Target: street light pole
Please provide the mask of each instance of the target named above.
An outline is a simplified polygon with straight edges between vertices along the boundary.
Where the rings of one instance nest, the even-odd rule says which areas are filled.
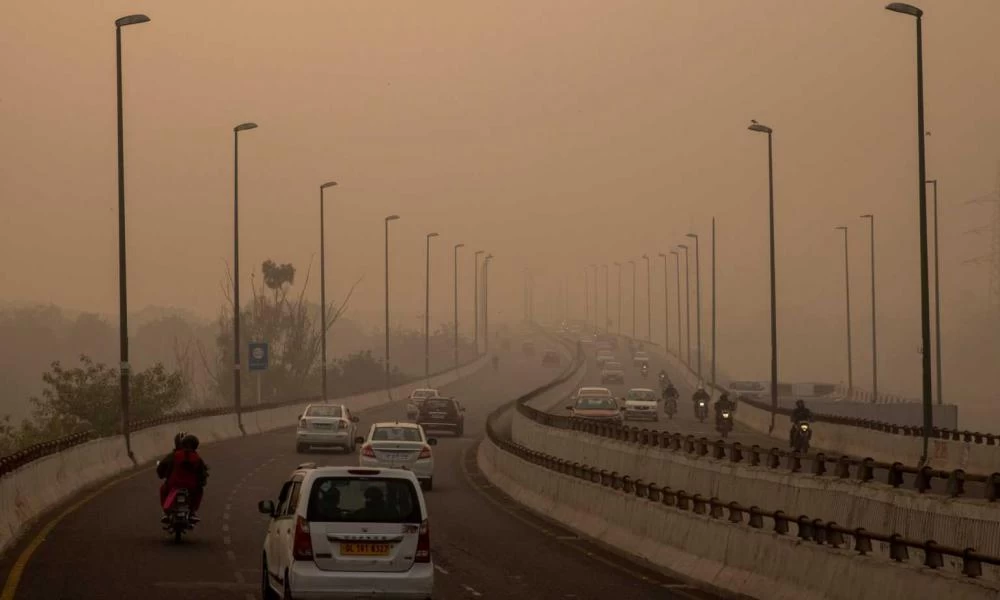
[[[493,254],[489,254],[484,258],[483,269],[483,313],[484,335],[484,349],[487,354],[489,351],[488,307],[488,267],[490,264],[493,257]]]
[[[700,243],[698,235],[689,233],[686,237],[693,238],[695,242],[696,272],[696,343],[698,360],[697,365],[697,372],[700,380],[702,373],[703,349],[701,339],[702,326],[701,315],[700,280]]]
[[[777,351],[776,296],[775,241],[774,206],[773,165],[773,130],[769,127],[761,124],[754,120],[748,129],[755,132],[767,134],[768,144],[768,171],[769,193],[769,230],[770,286],[771,338],[771,394],[772,406],[769,433],[774,431],[778,401],[778,376]]]
[[[390,352],[390,314],[389,293],[390,289],[389,284],[389,223],[400,218],[398,215],[391,215],[384,218],[385,230],[385,337],[385,385],[386,393],[391,397],[391,375]]]
[[[844,251],[845,273],[846,307],[847,352],[848,380],[848,396],[849,398],[853,390],[852,347],[850,297],[850,289],[848,239],[848,227],[844,226],[839,226],[834,229],[841,230],[844,232]]]
[[[875,235],[874,214],[865,214],[860,217],[870,220],[870,230],[871,234],[870,238],[871,274],[871,289],[872,307],[871,311],[872,321],[872,369],[873,391],[872,402],[875,403],[878,399],[878,372],[876,322],[876,312],[875,257]]]
[[[935,294],[935,348],[937,405],[943,404],[943,392],[941,346],[940,307],[939,249],[938,216],[938,180],[934,179],[927,182],[933,184],[934,241],[934,266]]]
[[[632,335],[633,341],[636,337],[636,261],[634,260],[627,261],[631,264],[633,272],[632,283]]]
[[[120,395],[122,415],[122,429],[127,455],[134,460],[132,449],[129,425],[130,383],[129,348],[128,341],[126,235],[124,152],[124,137],[121,30],[125,26],[149,22],[150,18],[140,13],[116,19],[116,85],[117,107],[117,177],[118,189],[119,295]]]
[[[256,123],[246,122],[234,127],[234,265],[233,282],[234,296],[233,301],[234,323],[234,407],[236,412],[238,428],[243,431],[241,404],[241,353],[240,330],[241,313],[240,292],[239,250],[239,180],[238,169],[239,165],[238,144],[240,132],[257,128]]]
[[[712,230],[711,243],[712,257],[711,274],[712,295],[711,322],[712,336],[711,379],[712,389],[715,389],[716,381],[716,327],[717,323],[716,314],[716,226],[716,220],[713,216],[712,221]]]
[[[465,243],[459,243],[454,245],[453,251],[454,255],[454,321],[453,326],[454,332],[454,360],[455,368],[458,369],[459,363],[459,322],[458,317],[459,313],[458,308],[458,250],[464,247]]]
[[[590,320],[590,295],[589,272],[585,267],[584,271],[585,275],[585,292],[584,296],[585,306],[585,321],[589,326]]]
[[[651,327],[651,291],[650,258],[647,254],[643,254],[642,257],[646,261],[647,271],[647,275],[646,279],[647,283],[647,341],[652,342]]]
[[[477,250],[474,254],[474,343],[477,356],[479,353],[479,321],[480,323],[479,314],[479,256],[486,252],[483,250]]]
[[[327,343],[328,325],[326,313],[327,304],[326,300],[325,265],[325,227],[324,194],[325,189],[337,185],[334,180],[320,185],[320,223],[321,263],[320,269],[321,281],[321,363],[322,367],[321,380],[321,400],[326,401],[328,392],[327,381]]]
[[[605,272],[605,310],[604,329],[607,334],[609,330],[609,265],[608,264],[602,264]]]
[[[668,290],[668,277],[667,254],[661,252],[657,254],[663,259],[664,300],[664,314],[665,318],[664,325],[665,329],[664,333],[665,347],[664,345],[665,351],[669,354],[670,350],[669,341],[669,313]]]
[[[691,322],[690,299],[690,273],[689,250],[687,245],[682,244],[677,246],[684,250],[685,258],[685,296],[686,318],[687,357],[687,365],[690,370],[691,366],[691,345],[690,326]]]
[[[669,253],[675,257],[675,271],[676,309],[677,327],[678,349],[677,356],[679,360],[681,356],[682,339],[681,316],[680,278],[679,276],[679,252],[674,250]]]
[[[596,264],[591,264],[590,266],[593,271],[593,315],[594,331],[596,335],[599,331],[598,322],[598,307],[599,303],[598,286],[598,277],[597,270],[598,268]]]
[[[622,305],[621,307],[622,295],[621,279],[622,273],[622,264],[616,261],[614,264],[618,269],[617,278],[617,286],[618,290],[617,299],[617,335],[621,337],[621,313]]]
[[[920,260],[921,280],[921,327],[922,349],[922,390],[923,399],[922,455],[919,463],[924,466],[928,460],[929,435],[933,426],[932,396],[930,315],[927,218],[925,142],[926,133],[924,123],[922,28],[923,11],[915,6],[898,2],[894,2],[886,6],[887,10],[915,17],[916,25],[917,110],[918,172],[919,194]]]
[[[429,379],[430,370],[429,347],[429,291],[430,269],[430,240],[435,237],[438,237],[438,232],[426,234],[426,247],[425,256],[426,260],[425,281],[425,321],[424,325],[425,329],[425,379]]]

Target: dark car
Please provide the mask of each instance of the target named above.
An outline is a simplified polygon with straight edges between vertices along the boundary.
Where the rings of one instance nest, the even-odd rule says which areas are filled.
[[[457,399],[446,397],[434,397],[426,399],[420,407],[417,423],[427,430],[445,430],[452,431],[460,437],[464,432],[464,408]]]
[[[562,363],[559,355],[556,351],[552,350],[547,350],[543,353],[542,362],[542,366],[558,366]]]

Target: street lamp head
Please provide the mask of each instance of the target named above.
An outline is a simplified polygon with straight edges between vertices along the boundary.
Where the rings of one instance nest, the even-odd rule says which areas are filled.
[[[483,254],[486,252],[483,250],[476,250],[474,254],[477,258],[479,254]]]
[[[871,214],[863,214],[865,215],[861,215],[860,218],[864,218],[873,219],[875,215]]]
[[[767,126],[757,122],[756,120],[752,120],[751,125],[747,128],[752,131],[770,134],[772,133],[772,129]]]
[[[338,185],[336,181],[331,181],[325,183],[320,186],[321,189],[324,189]]]
[[[429,233],[426,235],[427,239],[429,239],[434,237],[438,237],[440,235],[436,232],[432,232],[434,233]]]
[[[889,4],[885,7],[887,10],[912,16],[919,18],[923,16],[923,11],[917,7],[909,4],[898,2],[894,2]]]
[[[924,182],[927,184],[937,184],[937,180],[935,179],[929,179]]]
[[[494,256],[492,254],[488,254],[485,258],[485,260],[489,260],[493,258]]]
[[[675,256],[679,257],[679,253],[676,251],[670,251],[670,254]]]
[[[119,28],[130,25],[137,24],[146,23],[150,21],[149,17],[143,14],[134,14],[116,19],[115,26]]]
[[[698,239],[698,235],[697,234],[689,233],[685,235],[687,236],[685,237],[693,238],[697,240]]]
[[[465,247],[465,244],[463,243],[459,243],[454,245],[454,247],[457,251],[457,249]]]
[[[837,226],[836,225],[835,230],[839,230],[848,231],[848,227],[846,226]]]
[[[665,258],[668,256],[665,253],[661,252],[657,254],[659,255],[658,256]]]
[[[683,244],[679,244],[678,247],[679,248],[686,250],[684,251],[688,250],[688,246]]]
[[[648,254],[645,253],[641,255],[641,257],[648,260],[649,258]]]
[[[234,132],[239,132],[254,129],[258,127],[257,123],[250,122],[246,122],[236,126],[234,129]]]
[[[385,221],[387,222],[397,220],[400,218],[399,215],[394,215],[396,214],[385,217]]]

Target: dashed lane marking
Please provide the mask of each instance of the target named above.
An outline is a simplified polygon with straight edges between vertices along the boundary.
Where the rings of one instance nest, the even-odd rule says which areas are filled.
[[[449,575],[449,571],[448,571],[442,567],[436,564],[435,563],[434,568],[435,570],[445,575]]]
[[[470,586],[462,583],[462,587],[468,592],[475,597],[481,597],[483,594],[479,592]]]

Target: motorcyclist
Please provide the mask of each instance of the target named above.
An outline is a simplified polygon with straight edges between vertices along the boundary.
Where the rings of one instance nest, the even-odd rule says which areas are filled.
[[[796,431],[796,425],[801,422],[813,422],[813,413],[805,405],[804,400],[800,399],[796,401],[796,405],[792,412],[791,417],[790,444],[794,446]]]
[[[705,391],[703,384],[699,383],[698,387],[694,393],[692,397],[693,403],[697,404],[699,400],[704,400],[707,404],[710,399],[710,395]]]
[[[675,399],[679,397],[679,393],[677,389],[672,382],[668,378],[667,385],[663,390],[662,393],[664,399]]]
[[[722,413],[727,411],[731,413],[735,406],[728,394],[724,391],[714,405],[717,425],[723,418]]]
[[[197,452],[199,441],[196,436],[182,432],[175,437],[175,443],[177,447],[171,455],[157,466],[157,474],[165,480],[160,489],[160,498],[161,506],[166,510],[166,503],[171,491],[178,489],[186,489],[191,493],[190,507],[192,520],[196,521],[208,475],[208,467]]]

